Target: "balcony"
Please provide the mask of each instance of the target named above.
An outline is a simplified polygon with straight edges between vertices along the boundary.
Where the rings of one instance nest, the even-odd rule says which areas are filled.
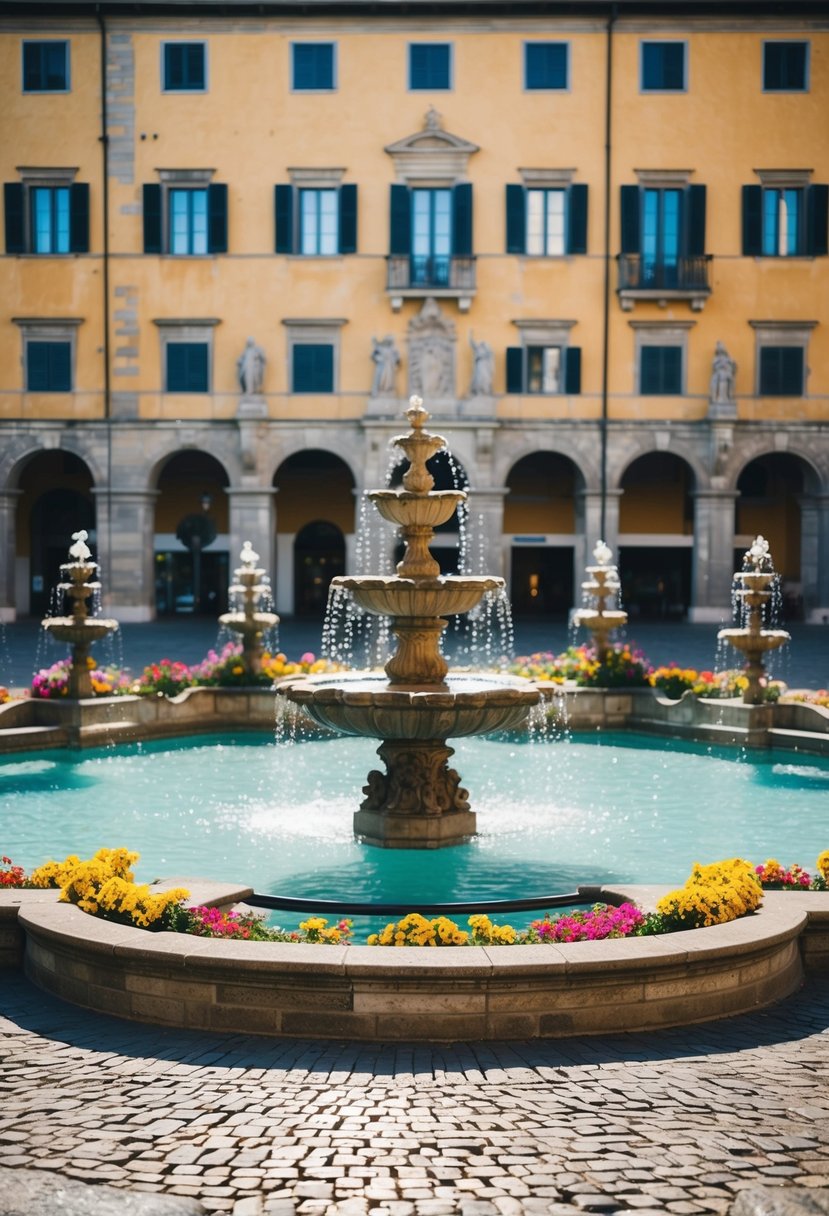
[[[632,310],[637,300],[654,301],[664,306],[670,300],[688,300],[694,311],[701,311],[711,292],[709,277],[709,266],[712,260],[712,255],[680,256],[674,263],[643,261],[642,254],[618,254],[619,278],[617,290],[621,306],[626,311]]]
[[[468,311],[476,291],[476,260],[474,256],[444,256],[390,255],[387,259],[387,284],[386,291],[395,312],[401,308],[404,299],[433,297],[456,299],[461,312]]]

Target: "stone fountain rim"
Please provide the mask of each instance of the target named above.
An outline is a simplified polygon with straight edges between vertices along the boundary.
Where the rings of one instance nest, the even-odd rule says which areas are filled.
[[[412,590],[434,591],[448,587],[458,589],[480,589],[483,584],[485,590],[495,590],[505,587],[505,579],[499,576],[483,575],[446,575],[419,577],[392,575],[339,575],[330,580],[333,586],[349,589],[360,588],[371,590],[384,590],[390,588]]]
[[[479,688],[466,692],[458,691],[445,684],[392,684],[382,672],[360,671],[306,674],[281,681],[275,690],[277,695],[299,704],[313,702],[361,706],[374,705],[384,708],[397,708],[422,706],[440,708],[449,706],[476,707],[482,700],[494,708],[513,707],[520,704],[535,705],[542,699],[542,691],[536,682],[517,676],[486,675],[486,679],[463,672],[453,672],[449,680],[477,682]],[[348,688],[349,684],[378,683],[382,688]]]

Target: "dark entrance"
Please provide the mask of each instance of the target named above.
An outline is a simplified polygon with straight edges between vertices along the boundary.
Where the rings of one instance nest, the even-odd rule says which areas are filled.
[[[325,521],[315,521],[303,527],[297,535],[294,544],[294,571],[295,611],[297,615],[315,616],[322,617],[326,609],[329,585],[333,577],[345,574],[345,542],[343,533],[334,525]]]
[[[622,606],[632,619],[682,619],[686,616],[691,594],[692,549],[669,547],[639,547],[623,546],[619,552],[619,566],[622,589]]]
[[[42,494],[33,505],[31,515],[31,576],[30,611],[32,616],[43,616],[49,611],[52,591],[60,581],[60,565],[69,561],[68,552],[72,534],[84,528],[90,535],[89,543],[95,557],[95,543],[94,538],[95,518],[94,505],[84,494],[72,489],[53,489]],[[63,609],[63,603],[55,601],[55,609],[59,614]]]
[[[573,556],[573,547],[535,546],[514,547],[512,549],[512,563],[510,596],[514,615],[531,617],[540,616],[567,617],[574,603]]]

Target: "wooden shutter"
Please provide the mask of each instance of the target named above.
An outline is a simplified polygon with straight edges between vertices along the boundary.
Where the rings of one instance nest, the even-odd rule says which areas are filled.
[[[70,187],[70,252],[77,253],[89,253],[89,183],[73,183]]]
[[[8,254],[18,254],[25,253],[24,190],[22,183],[4,183],[5,248]]]
[[[162,248],[161,186],[156,184],[144,184],[143,189],[143,223],[144,253],[161,254]]]
[[[577,183],[570,187],[567,197],[568,208],[567,231],[567,252],[573,254],[587,254],[587,211],[588,189],[587,185],[583,183]]]
[[[228,189],[226,184],[220,183],[216,183],[208,185],[208,252],[213,253],[226,253],[228,248]]]
[[[393,184],[390,189],[390,232],[389,251],[391,255],[408,255],[411,251],[411,201],[410,192],[408,186]]]
[[[357,185],[349,183],[341,186],[339,192],[339,252],[345,254],[357,253]]]
[[[638,186],[623,185],[620,192],[621,210],[621,252],[633,254],[640,252],[640,190]]]
[[[806,189],[806,253],[816,256],[826,256],[829,251],[827,244],[829,233],[829,185],[821,184],[815,184]]]
[[[294,191],[291,185],[275,185],[275,253],[290,254],[294,252]]]
[[[568,394],[579,394],[581,390],[581,348],[570,346],[566,348],[565,359],[565,376],[564,391]]]
[[[471,183],[459,183],[454,186],[452,194],[453,202],[453,218],[452,251],[454,255],[463,256],[471,256],[473,251],[473,200]]]
[[[514,347],[506,349],[506,393],[511,394],[520,394],[524,392],[524,347]]]
[[[742,252],[744,256],[760,256],[762,252],[762,188],[757,185],[747,185],[742,187]]]
[[[706,222],[706,185],[689,185],[687,192],[688,204],[686,238],[686,251],[689,256],[701,256],[705,254]]]
[[[523,254],[526,250],[526,204],[525,189],[522,185],[506,184],[506,253],[511,254]]]

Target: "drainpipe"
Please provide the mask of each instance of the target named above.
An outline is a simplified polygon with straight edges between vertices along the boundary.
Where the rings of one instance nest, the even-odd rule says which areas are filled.
[[[99,138],[102,154],[102,210],[103,214],[102,237],[103,256],[102,279],[104,386],[104,416],[106,432],[106,454],[107,476],[106,498],[107,502],[107,558],[111,563],[113,550],[112,541],[112,485],[113,465],[112,442],[110,347],[110,281],[108,151],[107,66],[106,26],[100,5],[96,5],[96,15],[100,33],[101,126]]]
[[[607,23],[606,54],[606,86],[604,182],[604,235],[603,246],[604,268],[603,339],[602,364],[602,409],[600,426],[600,538],[606,537],[607,491],[608,394],[609,366],[609,339],[611,284],[610,224],[611,196],[612,102],[612,71],[613,27],[617,17],[617,6],[613,4]]]

